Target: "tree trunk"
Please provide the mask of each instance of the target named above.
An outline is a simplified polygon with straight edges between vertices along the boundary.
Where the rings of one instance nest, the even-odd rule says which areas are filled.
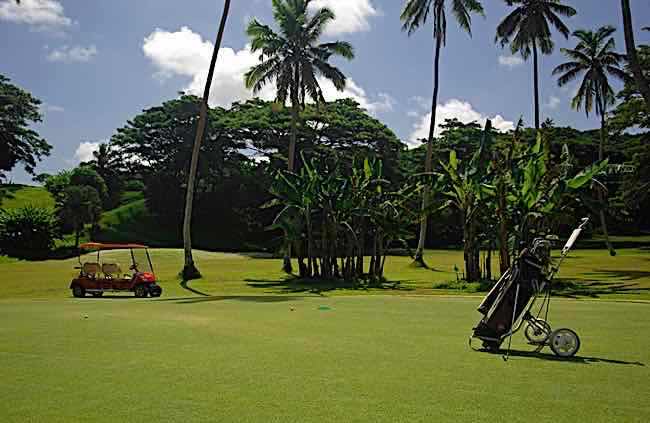
[[[295,169],[295,153],[297,142],[298,131],[299,109],[300,105],[298,92],[299,88],[299,75],[297,67],[294,73],[294,78],[293,85],[291,89],[291,131],[288,155],[288,168],[289,172],[293,172]],[[285,253],[283,261],[283,271],[290,274],[292,272],[291,255],[291,242],[287,240],[288,236],[285,232]]]
[[[538,53],[537,46],[535,38],[533,38],[533,47],[534,69],[534,89],[535,127],[538,132],[540,128],[540,118],[539,95],[539,86],[538,63]]]
[[[510,267],[510,256],[508,248],[508,227],[506,206],[506,183],[501,179],[499,182],[497,196],[498,194],[498,201],[497,214],[499,222],[499,231],[498,233],[499,239],[500,274],[504,274]]]
[[[433,146],[436,124],[436,117],[439,88],[439,65],[442,42],[441,36],[436,36],[434,67],[434,89],[432,99],[431,116],[429,132],[428,136],[427,149],[425,161],[425,172],[428,174],[432,172],[433,150]],[[414,264],[421,267],[427,267],[423,257],[427,232],[428,214],[427,210],[429,205],[431,191],[427,185],[423,191],[422,203],[421,208],[422,214],[421,218],[418,245],[415,255]]]
[[[78,249],[80,241],[80,235],[82,226],[76,225],[75,226],[75,249]]]
[[[490,280],[492,280],[492,246],[491,243],[488,247],[487,255],[485,265],[485,270],[486,268],[485,275],[485,279]]]
[[[192,154],[188,177],[184,218],[183,228],[184,248],[184,267],[181,273],[184,281],[202,277],[195,265],[192,254],[191,225],[196,178],[199,156],[207,121],[209,95],[219,51],[223,37],[228,16],[231,0],[225,0],[223,12],[217,37],[214,48],[200,109],[199,119]]]
[[[615,256],[616,252],[613,247],[610,241],[607,227],[605,211],[607,202],[606,193],[603,187],[598,187],[598,198],[601,206],[599,212],[600,221],[607,248],[611,256]],[[600,161],[604,160],[604,146],[606,138],[606,120],[605,118],[606,114],[604,102],[601,98],[600,104],[601,108],[601,119],[600,140],[598,157]]]
[[[634,37],[634,29],[632,21],[632,17],[629,0],[621,0],[624,27],[624,31],[628,61],[634,77],[635,82],[645,101],[648,112],[650,112],[650,82],[645,77],[639,63],[636,48]]]
[[[305,219],[306,217],[307,239],[307,247],[308,265],[307,272],[309,278],[313,277],[313,261],[314,257],[313,250],[313,232],[311,218],[311,213],[308,207]]]
[[[480,262],[479,251],[476,247],[476,244],[474,222],[467,220],[467,214],[463,212],[464,232],[464,252],[466,280],[469,282],[474,282],[480,280]]]

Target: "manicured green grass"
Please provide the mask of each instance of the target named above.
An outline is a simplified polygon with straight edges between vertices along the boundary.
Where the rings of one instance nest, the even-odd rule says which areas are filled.
[[[0,393],[0,422],[134,421],[235,421],[242,422],[293,421],[297,422],[530,421],[578,422],[647,421],[650,417],[650,337],[650,308],[649,304],[559,300],[552,305],[551,313],[553,325],[573,327],[583,338],[578,359],[559,361],[547,353],[539,356],[516,354],[506,364],[499,356],[470,351],[466,339],[477,319],[477,299],[410,296],[304,297],[300,295],[258,296],[165,297],[159,300],[113,299],[74,299],[62,298],[43,300],[16,299],[0,301],[0,379],[4,385]],[[514,345],[515,351],[529,351],[518,336]]]
[[[387,266],[388,279],[401,282],[392,289],[357,290],[307,286],[287,281],[279,270],[281,260],[234,254],[195,252],[195,259],[206,278],[190,283],[191,292],[180,286],[176,275],[182,264],[181,250],[156,249],[151,251],[165,293],[161,299],[138,300],[127,294],[99,299],[72,299],[67,288],[74,271],[75,260],[28,262],[0,257],[0,378],[7,389],[0,389],[0,422],[46,421],[303,421],[535,421],[574,422],[647,421],[650,417],[650,337],[650,303],[644,302],[578,301],[559,298],[552,303],[550,320],[554,327],[573,327],[581,336],[582,348],[577,359],[558,361],[549,353],[530,355],[520,333],[514,340],[515,355],[506,364],[499,356],[470,351],[466,339],[479,317],[475,310],[480,297],[426,294],[462,294],[460,290],[436,290],[432,287],[456,278],[452,266],[461,264],[461,251],[428,251],[426,258],[434,270],[413,269],[408,257],[390,257]],[[603,298],[647,298],[649,252],[626,249],[613,259],[601,251],[579,251],[568,259],[560,276],[576,285],[634,283],[637,290],[596,294]],[[123,252],[110,252],[104,260],[127,262]]]
[[[17,185],[1,185],[0,189],[4,190],[5,192],[0,204],[0,208],[5,209],[11,209],[24,207],[30,205],[37,207],[54,208],[54,199],[48,191],[41,187]]]
[[[190,288],[209,295],[255,295],[274,294],[353,295],[387,293],[398,294],[465,294],[476,291],[476,286],[455,283],[456,277],[454,266],[462,269],[462,251],[427,251],[425,258],[433,269],[427,270],[412,267],[410,257],[389,257],[386,266],[386,276],[389,282],[383,289],[348,289],[331,285],[300,284],[289,279],[280,271],[281,263],[278,259],[258,258],[254,255],[217,253],[195,251],[195,259],[205,278],[190,283]],[[617,257],[611,257],[603,250],[578,250],[572,253],[562,266],[557,281],[557,295],[572,297],[591,297],[617,299],[650,299],[650,250],[619,250]],[[75,273],[74,267],[77,263],[77,258],[66,260],[52,260],[41,262],[30,262],[7,259],[0,259],[0,298],[60,298]],[[178,273],[182,266],[182,251],[173,249],[152,249],[151,253],[156,273],[165,291],[173,295],[183,295],[189,292],[179,286]],[[102,254],[103,260],[118,261],[126,270],[130,260],[127,253],[115,253]],[[499,266],[495,259],[494,270]],[[442,286],[446,289],[433,289]]]

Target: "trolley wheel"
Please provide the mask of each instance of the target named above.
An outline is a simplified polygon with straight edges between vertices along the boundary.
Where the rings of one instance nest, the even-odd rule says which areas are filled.
[[[526,338],[530,343],[535,344],[544,344],[547,340],[552,332],[552,329],[549,323],[542,319],[535,319],[528,322],[525,329],[524,333]]]
[[[580,345],[580,340],[577,334],[572,329],[562,328],[554,331],[549,337],[551,350],[558,356],[567,358],[573,356],[579,351]]]

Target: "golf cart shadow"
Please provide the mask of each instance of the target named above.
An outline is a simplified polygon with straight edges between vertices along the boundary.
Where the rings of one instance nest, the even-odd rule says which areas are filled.
[[[138,298],[132,295],[102,295],[101,297],[89,296],[85,297],[85,300],[88,301],[95,300],[93,301],[110,300],[127,300],[131,299],[133,300],[138,299]],[[75,298],[72,294],[69,298],[73,299]]]
[[[607,364],[628,365],[645,367],[645,364],[640,362],[632,362],[620,360],[595,357],[585,357],[581,356],[565,357],[560,357],[553,354],[549,354],[531,351],[523,351],[511,350],[509,354],[510,357],[532,358],[537,359],[552,361],[570,362],[575,363],[582,364],[603,363]],[[506,354],[506,350],[500,350],[493,353],[495,354]]]

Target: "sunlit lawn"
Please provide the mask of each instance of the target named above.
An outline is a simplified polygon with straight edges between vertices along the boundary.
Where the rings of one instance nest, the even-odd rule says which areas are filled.
[[[462,288],[463,284],[456,284],[455,265],[462,272],[462,251],[428,251],[425,257],[431,270],[413,268],[409,257],[389,257],[386,266],[386,276],[390,284],[383,289],[366,290],[335,289],[330,285],[316,287],[292,283],[280,270],[281,261],[252,255],[213,253],[197,251],[194,256],[205,279],[190,283],[191,288],[209,295],[236,294],[249,294],[256,295],[304,292],[330,295],[345,294],[389,293],[396,294],[468,294],[476,289],[432,289],[441,285],[450,288]],[[572,253],[564,263],[558,276],[559,294],[571,296],[628,299],[650,299],[650,250],[628,249],[618,251],[617,257],[611,257],[603,250],[578,250]],[[35,262],[17,261],[0,257],[0,298],[28,297],[33,298],[62,298],[69,294],[67,288],[70,280],[75,274],[76,259]],[[169,249],[153,249],[151,253],[156,273],[165,291],[165,295],[184,295],[189,292],[180,287],[177,275],[182,266],[182,251]],[[127,255],[120,253],[103,254],[101,259],[115,259],[126,269],[129,263]],[[495,257],[494,270],[499,268]]]
[[[196,294],[180,287],[175,277],[183,260],[178,250],[151,251],[165,290],[163,298],[142,300],[129,297],[73,299],[67,289],[75,261],[22,262],[0,257],[0,422],[139,421],[260,421],[322,422],[505,421],[601,422],[650,421],[650,302],[579,301],[558,297],[550,307],[553,327],[571,327],[581,335],[582,348],[574,360],[556,360],[548,350],[541,355],[530,355],[520,333],[514,340],[515,355],[506,363],[498,356],[469,350],[466,339],[479,316],[475,310],[479,297],[428,295],[463,291],[433,291],[432,286],[455,279],[454,264],[460,265],[460,251],[430,251],[426,257],[436,270],[411,269],[409,258],[389,258],[388,279],[402,281],[397,290],[357,290],[313,291],[284,281],[279,260],[237,255],[197,252],[196,259],[206,278],[189,285],[208,296]],[[638,250],[624,250],[614,259],[599,251],[577,251],[564,268],[561,277],[580,283],[597,278],[598,288],[634,284],[635,292],[595,294],[603,298],[647,298],[649,253]]]

